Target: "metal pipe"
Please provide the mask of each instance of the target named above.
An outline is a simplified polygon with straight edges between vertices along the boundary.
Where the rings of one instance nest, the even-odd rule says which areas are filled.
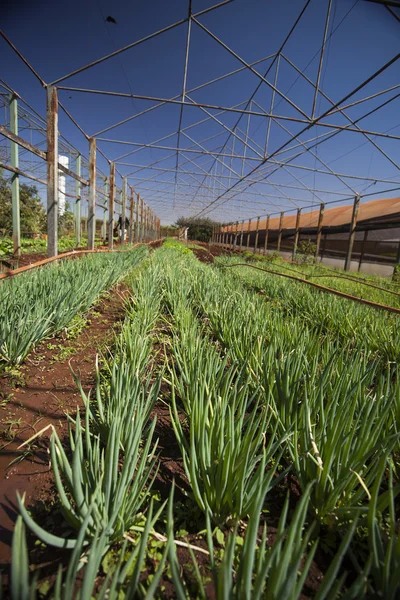
[[[103,217],[102,234],[103,244],[105,244],[105,241],[107,237],[107,220],[108,222],[107,208],[105,205],[103,208]],[[104,194],[107,199],[109,196],[109,182],[108,177],[105,177],[104,182]]]
[[[266,255],[267,251],[268,240],[269,226],[270,220],[270,216],[269,214],[267,215],[266,228],[264,244],[264,255]]]
[[[88,249],[93,251],[95,244],[96,214],[95,212],[96,196],[96,138],[90,138],[89,143],[89,191],[88,214],[88,222],[87,226],[88,236]]]
[[[47,104],[46,108],[47,124],[47,237],[47,245],[48,257],[57,256],[58,252],[58,106],[57,89],[51,86],[47,87]]]
[[[312,108],[311,119],[314,119],[317,100],[322,69],[325,48],[328,30],[332,3],[332,0],[328,0],[327,14],[326,17],[323,38],[322,46],[321,47],[320,58],[318,67],[317,78],[315,86],[315,91]]]
[[[80,245],[81,241],[81,183],[78,178],[75,182],[75,190],[76,194],[75,207],[75,242],[77,249]],[[82,158],[80,154],[77,155],[75,166],[76,173],[80,178],[81,174],[81,160]]]
[[[348,244],[344,268],[345,272],[350,270],[352,252],[354,243],[355,233],[357,221],[357,217],[359,208],[360,196],[355,196],[352,214]]]
[[[109,193],[108,218],[108,248],[111,249],[113,248],[114,219],[115,192],[115,163],[111,162],[110,165],[110,170]]]
[[[21,242],[20,219],[20,187],[19,174],[15,171],[11,179],[12,197],[12,225],[13,247],[14,256],[20,257],[21,251]],[[10,128],[12,133],[18,136],[18,101],[16,96],[12,94],[9,99],[10,123]],[[19,170],[19,145],[10,140],[10,152],[11,166]]]
[[[282,234],[282,229],[284,212],[283,210],[280,214],[280,219],[278,235],[277,246],[277,251],[279,252],[280,250]]]
[[[295,232],[294,243],[292,255],[292,260],[295,260],[297,249],[299,237],[300,215],[301,217],[301,209],[300,207],[297,211],[296,219]]]
[[[144,42],[154,38],[161,34],[171,30],[186,22],[187,22],[187,17],[176,22],[132,43],[88,64],[54,81],[51,85],[54,85],[88,69],[106,60],[130,49]],[[224,0],[223,2],[203,10],[194,15],[197,17],[230,3],[233,0]]]
[[[325,204],[322,202],[320,206],[319,218],[318,219],[317,231],[316,246],[315,257],[318,258],[319,251],[320,247],[323,218],[324,214]]]
[[[133,186],[131,186],[130,191],[131,189],[130,200],[130,216],[129,237],[129,244],[133,243],[134,214],[135,206],[134,194],[135,195]]]

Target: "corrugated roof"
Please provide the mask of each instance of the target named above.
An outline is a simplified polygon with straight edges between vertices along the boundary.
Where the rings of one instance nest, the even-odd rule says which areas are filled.
[[[390,199],[385,199],[373,200],[359,205],[357,223],[359,224],[364,221],[377,221],[377,230],[379,227],[379,221],[386,220],[385,217],[396,217],[400,221],[400,198],[394,198]],[[338,227],[350,225],[353,208],[353,204],[349,205],[341,206],[325,209],[323,217],[323,227]],[[320,209],[301,214],[300,221],[300,228],[310,228],[317,227]],[[295,229],[296,223],[296,214],[282,217],[282,229]],[[278,230],[280,223],[280,217],[270,218],[269,227],[270,230]],[[236,231],[236,224],[222,228],[222,231]],[[257,226],[257,219],[253,219],[250,225],[250,231],[256,230]],[[259,225],[259,229],[262,230],[266,229],[266,219],[261,219]],[[244,231],[248,231],[249,223],[244,222]],[[238,231],[241,231],[241,223],[239,223]]]

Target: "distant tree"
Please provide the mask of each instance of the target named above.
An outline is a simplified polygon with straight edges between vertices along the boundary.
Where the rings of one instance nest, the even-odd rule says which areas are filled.
[[[72,234],[74,232],[75,222],[74,215],[70,209],[68,201],[66,204],[65,211],[63,215],[59,217],[58,226],[59,224],[59,235],[64,236]]]
[[[39,196],[35,185],[20,184],[20,222],[21,234],[23,237],[28,234],[36,233],[45,233],[47,226],[47,215]],[[0,172],[0,228],[10,232],[12,231],[12,195],[11,186]],[[74,217],[67,202],[65,214],[59,217],[59,235],[66,235],[71,234],[74,230]]]
[[[188,227],[188,238],[192,240],[202,241],[206,242],[210,240],[212,233],[213,227],[220,224],[208,218],[189,218],[181,217],[176,221],[176,225],[182,228],[184,227]]]
[[[34,233],[43,233],[46,229],[46,213],[39,197],[37,188],[32,185],[20,184],[20,215],[21,231],[23,235],[25,232]],[[12,199],[11,186],[4,177],[0,174],[0,229],[4,229],[8,231],[12,231]]]

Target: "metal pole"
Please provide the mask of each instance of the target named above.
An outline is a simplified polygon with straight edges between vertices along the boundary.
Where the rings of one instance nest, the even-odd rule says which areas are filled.
[[[242,220],[241,228],[240,243],[240,251],[242,251],[243,242],[244,228],[244,220]]]
[[[107,235],[107,210],[105,207],[103,210],[103,219],[102,234],[103,244],[105,244],[105,242]],[[109,196],[109,181],[107,177],[105,177],[104,182],[104,193],[106,198],[110,197]]]
[[[122,213],[121,240],[121,246],[123,246],[125,242],[125,226],[126,212],[127,190],[127,180],[125,176],[122,181]]]
[[[356,195],[354,200],[352,216],[350,227],[349,239],[344,269],[348,272],[350,269],[351,258],[354,242],[356,225],[360,199],[360,196]]]
[[[322,69],[324,53],[325,49],[327,35],[328,31],[329,21],[332,3],[332,0],[329,0],[328,5],[324,31],[319,63],[316,83],[315,86],[315,92],[313,102],[312,110],[311,119],[314,119],[316,106]]]
[[[58,104],[57,89],[51,86],[47,86],[47,106],[46,110],[47,124],[47,201],[47,249],[49,257],[57,256],[58,252]]]
[[[324,212],[325,204],[321,202],[318,222],[317,231],[316,246],[315,257],[318,258],[319,251],[320,247],[321,237],[322,227]]]
[[[265,238],[264,245],[264,255],[266,255],[268,240],[269,226],[270,220],[270,216],[268,213],[267,217],[266,226]]]
[[[254,249],[254,253],[258,252],[257,251],[258,246],[259,228],[260,218],[258,215],[257,219],[256,230],[255,242]]]
[[[95,243],[96,213],[95,207],[96,193],[96,138],[90,138],[89,143],[89,192],[88,215],[88,249],[93,251]]]
[[[113,242],[114,220],[114,214],[115,192],[115,163],[111,162],[110,165],[110,170],[109,193],[108,216],[108,248],[113,250]]]
[[[81,243],[81,183],[78,179],[75,182],[76,199],[75,206],[75,233],[76,247],[79,247]],[[81,174],[81,154],[78,154],[76,158],[76,163],[75,167],[76,173],[80,178]]]
[[[247,239],[247,245],[246,243],[247,249],[249,249],[250,239],[250,231],[251,221],[252,219],[250,218],[248,222]]]
[[[284,211],[280,213],[280,219],[278,236],[277,247],[277,251],[279,252],[280,250],[282,234],[282,229],[283,221]]]
[[[359,262],[358,271],[362,270],[361,269],[362,264],[365,252],[365,246],[367,241],[368,235],[368,230],[365,230],[363,240],[362,245]]]
[[[301,214],[301,209],[300,207],[297,211],[295,230],[295,232],[294,243],[292,255],[292,260],[295,260],[297,249],[299,237],[300,218]]]
[[[144,240],[144,202],[142,198],[140,197],[141,204],[140,213],[140,242],[143,242]]]
[[[130,217],[129,238],[129,244],[133,244],[133,229],[135,204],[134,195],[134,189],[135,188],[131,187],[130,202]]]
[[[136,207],[135,230],[135,242],[139,244],[139,210],[140,198],[139,194],[137,194]]]
[[[14,256],[20,256],[21,252],[20,212],[20,187],[19,176],[16,172],[11,178],[12,184],[12,224],[13,246]],[[18,135],[18,104],[17,97],[13,94],[12,94],[9,101],[10,119],[10,129],[13,134]],[[19,170],[19,147],[17,143],[10,141],[11,166]]]
[[[238,239],[238,233],[239,221],[236,221],[236,225],[234,241],[234,247],[237,247]]]

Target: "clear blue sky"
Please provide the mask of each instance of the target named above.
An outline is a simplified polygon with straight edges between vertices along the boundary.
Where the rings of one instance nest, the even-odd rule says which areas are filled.
[[[138,2],[99,0],[60,2],[14,2],[6,0],[2,7],[2,29],[48,83],[98,58],[187,16],[188,0]],[[333,0],[329,32],[334,32],[327,45],[320,87],[334,102],[339,100],[396,54],[400,47],[400,24],[381,6],[360,0]],[[187,28],[185,24],[67,80],[62,85],[115,91],[169,98],[181,93]],[[250,63],[277,51],[304,4],[299,1],[235,0],[228,5],[200,18],[201,22],[245,60]],[[195,174],[187,175],[181,169],[175,204],[172,172],[143,169],[129,180],[167,224],[181,215],[195,214],[224,191],[222,186],[234,184],[233,172],[246,174],[258,162],[225,159],[225,165],[217,163],[214,177],[208,179],[208,187],[196,192],[198,184],[213,163],[212,157],[189,154],[180,157],[180,168]],[[295,169],[289,173],[281,169],[269,180],[279,186],[257,184],[243,191],[222,205],[229,195],[214,204],[209,216],[229,221],[295,207],[295,202],[274,196],[288,195],[299,204],[339,198],[331,195],[280,187],[279,183],[300,186],[294,175],[312,190],[322,189],[352,195],[348,187],[334,177]],[[318,156],[338,172],[400,181],[399,170],[359,134],[346,132],[317,147]],[[152,105],[146,101],[61,91],[58,96],[89,136]],[[242,66],[239,62],[193,23],[190,49],[187,90]],[[313,0],[283,53],[302,70],[306,67],[321,45],[328,0]],[[103,135],[108,138],[145,143],[152,142],[177,131],[180,109],[179,105],[167,105]],[[2,77],[41,114],[45,116],[45,93],[39,83],[1,38]],[[232,107],[247,100],[260,82],[252,72],[243,72],[189,95],[194,101]],[[300,79],[292,67],[281,60],[277,87],[308,114],[312,111],[313,87]],[[400,98],[359,124],[370,130],[400,135],[400,102]],[[212,119],[185,131],[196,142],[219,133],[223,134],[203,145],[210,151],[224,143],[230,133]],[[353,101],[400,82],[400,64],[399,60],[378,78],[353,97]],[[61,112],[60,132],[87,156],[87,141]],[[145,166],[169,155],[172,151],[144,149],[134,154],[125,161]],[[249,136],[264,149],[267,121],[264,117],[250,117]],[[268,150],[270,154],[290,137],[277,125],[272,123]],[[353,120],[398,92],[393,92],[347,111]],[[100,147],[111,160],[135,148],[98,141]],[[400,164],[399,141],[376,138],[380,147]],[[182,128],[208,116],[198,108],[184,107]],[[281,115],[302,117],[287,102],[276,96],[274,112]],[[257,103],[269,112],[271,91],[264,83],[254,98]],[[314,156],[308,153],[293,164],[324,169]],[[234,125],[239,115],[227,113],[218,117],[227,128]],[[315,81],[318,65],[318,55],[304,72]],[[194,13],[214,4],[208,0],[192,0]],[[327,130],[315,126],[300,138],[305,141]],[[372,182],[345,180],[359,193]],[[325,122],[347,125],[348,121],[340,114],[326,118]],[[293,134],[302,128],[302,124],[284,121],[283,125]],[[160,169],[175,168],[174,156],[157,164]],[[324,112],[330,104],[319,97],[316,114]],[[176,148],[178,138],[175,134],[162,143]],[[243,155],[245,145],[236,141],[234,151]],[[194,143],[181,135],[181,147],[187,148]],[[368,190],[378,192],[391,185],[377,184]],[[123,175],[134,171],[136,167],[119,166]],[[256,67],[262,75],[270,63],[266,61]],[[106,173],[108,164],[99,156],[99,167]],[[109,14],[116,19],[117,25],[103,22]],[[239,128],[246,130],[247,118],[243,117]],[[233,153],[231,139],[225,153]],[[153,183],[139,181],[154,176]],[[246,150],[249,157],[256,158],[255,152]],[[267,79],[273,82],[274,68]]]

